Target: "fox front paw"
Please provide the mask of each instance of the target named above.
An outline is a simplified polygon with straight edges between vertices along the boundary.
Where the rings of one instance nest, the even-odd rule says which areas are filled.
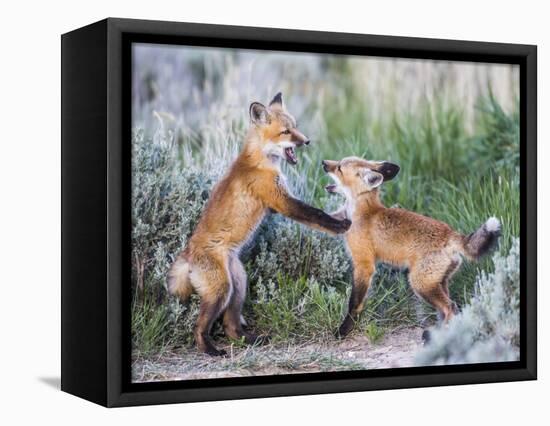
[[[347,219],[343,219],[343,220],[338,221],[338,223],[335,227],[335,232],[338,233],[345,233],[350,227],[352,223],[351,221]]]

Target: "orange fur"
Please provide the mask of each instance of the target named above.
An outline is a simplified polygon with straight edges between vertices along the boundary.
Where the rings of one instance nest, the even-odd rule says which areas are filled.
[[[347,245],[351,254],[354,268],[354,285],[348,313],[338,333],[343,336],[350,332],[354,322],[361,311],[377,261],[383,262],[409,270],[409,282],[415,293],[434,306],[447,322],[456,311],[456,306],[449,296],[448,285],[450,279],[459,268],[462,261],[461,255],[472,257],[482,254],[482,250],[475,251],[476,255],[472,256],[473,251],[466,246],[468,238],[460,234],[443,222],[400,208],[386,208],[380,200],[378,187],[386,180],[392,179],[400,169],[391,163],[367,161],[352,156],[339,161],[323,161],[323,167],[337,184],[327,186],[328,192],[338,192],[346,196],[346,205],[332,216],[341,218],[346,217],[352,221],[352,226],[345,236]],[[482,232],[483,226],[476,233],[479,245],[495,237],[496,233],[491,231]]]
[[[254,343],[257,337],[244,331],[241,324],[241,312],[246,293],[246,274],[238,256],[241,248],[250,238],[268,211],[272,210],[306,224],[334,233],[344,233],[349,227],[349,221],[334,219],[323,212],[299,201],[290,194],[279,166],[280,159],[285,159],[293,165],[296,161],[294,148],[310,142],[297,128],[295,120],[283,107],[281,94],[277,94],[268,108],[256,102],[251,105],[250,110],[252,124],[247,134],[243,150],[214,189],[197,226],[186,247],[179,255],[170,269],[167,279],[170,293],[186,299],[194,289],[201,298],[201,305],[194,336],[199,349],[212,355],[219,355],[223,353],[215,348],[209,336],[212,323],[223,313],[225,333],[234,338],[244,337],[246,342]]]

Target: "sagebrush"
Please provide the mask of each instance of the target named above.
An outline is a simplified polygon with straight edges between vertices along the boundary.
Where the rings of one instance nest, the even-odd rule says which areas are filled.
[[[447,325],[434,329],[430,332],[431,338],[429,342],[417,356],[417,364],[422,365],[436,365],[512,361],[519,360],[520,332],[519,328],[520,302],[520,239],[515,239],[508,254],[504,256],[498,253],[493,256],[494,271],[490,273],[481,272],[476,281],[474,295],[468,305],[464,306],[461,313],[450,320]]]

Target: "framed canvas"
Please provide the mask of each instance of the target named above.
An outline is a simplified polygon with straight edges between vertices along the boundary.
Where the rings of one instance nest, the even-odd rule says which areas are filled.
[[[62,390],[106,406],[121,406],[525,380],[536,378],[536,46],[118,19],[108,19],[62,35]]]

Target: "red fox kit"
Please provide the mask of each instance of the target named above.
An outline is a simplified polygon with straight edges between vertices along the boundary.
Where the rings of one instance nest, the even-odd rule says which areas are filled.
[[[349,157],[338,161],[324,160],[321,165],[335,183],[326,187],[327,192],[343,194],[346,199],[345,204],[333,217],[350,219],[352,224],[345,237],[348,248],[351,253],[354,270],[354,281],[347,314],[339,330],[339,336],[344,337],[351,331],[363,305],[377,261],[408,269],[409,282],[414,292],[435,307],[445,322],[456,312],[456,306],[449,296],[448,284],[451,278],[460,267],[463,256],[474,261],[485,254],[497,243],[500,232],[500,222],[492,216],[476,231],[467,236],[460,234],[444,223],[400,208],[386,208],[380,201],[378,188],[384,181],[392,179],[399,171],[399,166],[386,162],[373,162],[354,157]]]
[[[296,127],[296,121],[286,110],[283,104],[282,96],[279,92],[267,107],[257,102],[252,103],[249,110],[251,123],[242,151],[221,180],[215,187],[196,228],[186,247],[178,256],[169,270],[167,280],[169,292],[185,301],[194,290],[201,298],[200,310],[194,333],[197,346],[202,351],[212,355],[222,355],[226,352],[216,349],[209,335],[214,321],[222,314],[225,333],[235,339],[243,338],[248,343],[254,343],[258,337],[245,331],[242,326],[241,313],[247,287],[245,268],[239,259],[240,249],[251,236],[267,212],[271,210],[313,227],[333,233],[344,233],[350,226],[349,220],[337,220],[320,210],[310,206],[293,197],[288,190],[285,177],[281,172],[279,162],[283,159],[294,166],[297,162],[295,148],[311,142]]]

